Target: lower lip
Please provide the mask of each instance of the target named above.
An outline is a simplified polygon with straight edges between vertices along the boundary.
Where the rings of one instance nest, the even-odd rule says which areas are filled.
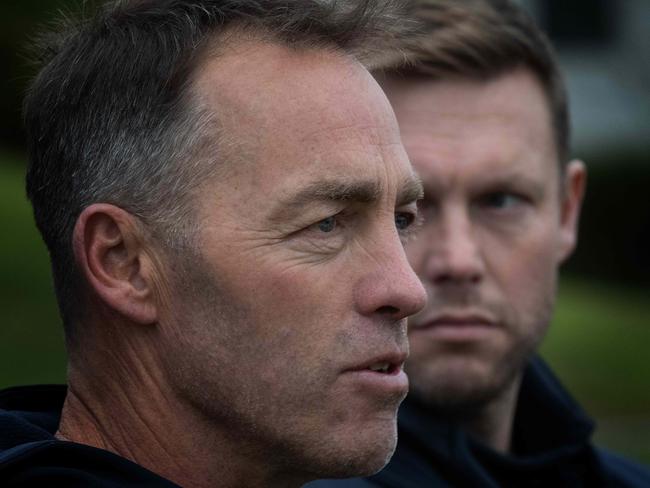
[[[392,372],[388,373],[384,373],[373,371],[368,369],[348,371],[345,375],[354,379],[355,383],[360,383],[363,388],[382,395],[407,395],[409,384],[408,377],[401,367]]]
[[[412,327],[409,332],[412,335],[425,335],[440,341],[449,342],[474,342],[484,340],[495,332],[498,329],[493,325],[481,323],[435,323],[437,324],[426,325],[422,327]]]

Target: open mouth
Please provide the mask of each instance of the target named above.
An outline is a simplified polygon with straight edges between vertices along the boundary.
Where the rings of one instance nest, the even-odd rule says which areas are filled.
[[[403,366],[408,354],[407,350],[396,350],[398,351],[384,353],[345,369],[346,372],[359,373],[371,373],[377,376],[398,376],[403,374]]]
[[[407,352],[401,350],[393,353],[388,353],[377,356],[343,371],[349,375],[345,376],[348,380],[354,382],[361,391],[371,395],[379,395],[383,397],[388,395],[392,398],[402,399],[408,390],[408,377],[404,371],[403,366],[407,356]]]
[[[385,361],[384,362],[380,362],[370,365],[367,369],[373,372],[383,374],[395,374],[401,370],[401,365]]]

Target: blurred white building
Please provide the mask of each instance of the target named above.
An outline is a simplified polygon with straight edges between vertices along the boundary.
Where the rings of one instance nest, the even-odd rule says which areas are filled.
[[[574,150],[578,155],[593,154],[604,150],[633,149],[649,152],[650,144],[650,0],[519,0],[528,10],[550,36],[560,56],[560,60],[568,83],[572,118]]]

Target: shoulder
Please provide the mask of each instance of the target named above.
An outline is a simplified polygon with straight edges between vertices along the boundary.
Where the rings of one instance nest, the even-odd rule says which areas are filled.
[[[646,487],[650,486],[650,468],[647,467],[604,449],[596,449],[597,456],[601,464],[608,486],[635,487]]]

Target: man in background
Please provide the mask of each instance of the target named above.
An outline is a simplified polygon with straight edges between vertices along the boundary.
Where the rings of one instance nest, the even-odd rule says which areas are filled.
[[[409,28],[389,2],[250,1],[134,0],[107,3],[89,20],[73,22],[47,43],[42,66],[26,98],[25,115],[30,155],[26,186],[37,224],[48,247],[69,356],[67,387],[19,387],[0,392],[0,486],[80,486],[289,487],[320,477],[368,475],[382,468],[396,443],[396,411],[408,388],[402,366],[407,353],[405,318],[422,308],[426,294],[407,261],[402,243],[413,226],[422,189],[401,144],[397,124],[385,96],[366,68]]]
[[[384,471],[366,480],[345,481],[331,486],[429,487],[434,486],[496,487],[501,486],[650,486],[650,474],[643,468],[593,446],[590,439],[595,426],[536,354],[552,318],[558,268],[574,249],[586,174],[583,162],[569,159],[569,123],[565,86],[548,40],[516,4],[507,0],[423,0],[417,13],[426,34],[414,42],[410,67],[377,74],[396,113],[406,151],[424,183],[425,195],[421,208],[424,224],[416,239],[407,246],[408,257],[427,289],[428,305],[408,323],[411,352],[406,366],[412,389],[400,411],[398,449]]]

